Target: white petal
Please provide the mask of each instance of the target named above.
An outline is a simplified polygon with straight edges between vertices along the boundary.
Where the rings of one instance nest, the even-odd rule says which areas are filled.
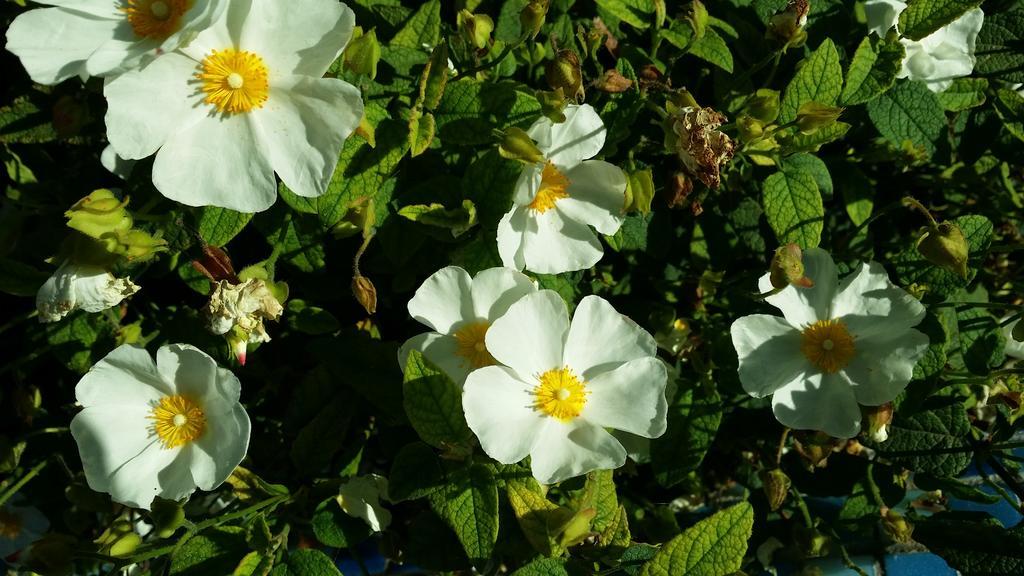
[[[900,0],[868,0],[864,6],[869,31],[874,33],[879,37],[884,38],[889,30],[896,26],[900,13],[907,8],[907,4]]]
[[[487,349],[497,361],[511,368],[523,378],[528,378],[563,366],[563,348],[569,325],[568,314],[565,303],[555,291],[542,290],[525,296],[512,305],[506,314],[494,322],[487,332],[485,337]]]
[[[800,378],[810,367],[809,362],[801,351],[802,334],[784,320],[775,316],[765,315],[749,315],[737,319],[732,325],[730,330],[733,343],[739,359],[739,376],[745,391],[755,398],[764,397]]]
[[[628,432],[649,438],[660,437],[666,430],[667,403],[665,392],[667,381],[667,369],[662,361],[652,356],[630,361],[613,370],[600,373],[587,380],[586,389],[589,393],[580,418],[605,428],[611,428]]]
[[[603,161],[592,160],[583,162],[570,170],[565,175],[571,183],[567,190],[569,196],[558,201],[555,208],[569,219],[592,226],[603,234],[614,235],[622,225],[625,196],[626,180],[624,172],[615,165]]]
[[[158,442],[153,442],[149,447],[114,471],[109,479],[108,491],[114,501],[136,508],[149,509],[155,496],[171,500],[180,500],[191,494],[196,488],[189,469],[189,456],[190,446],[170,449],[165,448]]]
[[[456,330],[458,324],[476,319],[471,296],[471,278],[464,269],[454,266],[449,266],[434,273],[422,284],[408,304],[408,311],[414,319],[442,334],[450,334]]]
[[[511,305],[525,295],[536,291],[537,287],[531,279],[522,273],[507,267],[499,267],[481,271],[473,278],[471,290],[474,309],[476,317],[492,321],[505,314]]]
[[[27,71],[34,81],[43,84],[55,84],[69,78],[86,74],[85,62],[94,51],[113,36],[119,21],[60,8],[33,9],[17,17],[8,29],[6,49],[18,56]]]
[[[856,338],[861,338],[902,332],[920,323],[925,315],[925,307],[911,295],[891,282],[885,269],[878,263],[872,262],[868,264],[862,263],[858,269],[843,280],[832,306],[832,317],[842,319]]]
[[[556,124],[546,117],[539,119],[528,132],[547,159],[562,169],[566,170],[598,154],[604,145],[606,136],[605,126],[593,107],[588,104],[567,106],[563,112],[566,118],[564,122]]]
[[[137,161],[127,160],[118,156],[112,145],[108,144],[101,153],[101,164],[109,171],[123,180],[128,180]]]
[[[1013,338],[1012,333],[1015,327],[1021,320],[1019,319],[1001,328],[1005,339],[1005,354],[1010,357],[1016,359],[1024,359],[1024,342],[1019,342]],[[1004,318],[1000,322],[1006,319]]]
[[[60,266],[43,284],[36,293],[36,306],[41,322],[55,322],[61,320],[76,307],[77,299],[74,287],[74,266],[67,263]]]
[[[52,6],[60,7],[70,12],[102,18],[111,19],[123,19],[124,15],[119,8],[118,2],[113,2],[110,0],[36,0],[36,3]]]
[[[594,232],[586,225],[562,217],[558,209],[552,209],[542,213],[526,210],[526,228],[522,235],[522,251],[526,269],[535,272],[545,274],[556,274],[590,268],[598,262],[604,254],[601,244]],[[517,223],[513,220],[513,227]]]
[[[601,372],[611,370],[628,361],[656,355],[657,346],[653,337],[631,319],[617,312],[612,305],[600,297],[592,295],[584,298],[576,308],[566,340],[564,362],[585,379],[589,379]]]
[[[149,53],[154,53],[159,46],[158,41],[138,38],[127,20],[122,19],[109,38],[90,55],[85,64],[85,71],[92,76],[101,76],[118,74],[141,66],[142,59]]]
[[[179,30],[164,40],[160,47],[161,53],[167,53],[187,46],[201,33],[213,27],[221,21],[229,5],[237,2],[237,0],[228,1],[220,0],[195,0],[191,3],[191,7],[186,13],[182,19]],[[219,48],[229,46],[225,44]]]
[[[514,190],[513,200],[516,205],[524,207],[528,206],[534,199],[541,185],[544,165],[539,163],[526,165],[518,176]]]
[[[479,440],[482,448],[490,457],[504,464],[512,464],[520,461],[531,452],[547,420],[543,414],[533,408],[532,385],[521,380],[512,370],[502,366],[490,366],[473,371],[466,380],[462,400],[467,423]]]
[[[77,266],[73,285],[77,307],[88,312],[99,312],[118,305],[125,299],[138,291],[139,287],[126,278],[117,278],[102,268],[91,266]]]
[[[525,267],[525,258],[523,254],[523,232],[530,224],[526,209],[515,205],[509,212],[505,214],[499,222],[497,230],[497,243],[499,254],[505,267],[521,270]]]
[[[172,383],[175,389],[174,393],[186,395],[198,401],[208,416],[226,413],[234,409],[239,400],[241,386],[239,381],[230,371],[219,368],[216,362],[210,356],[193,346],[185,344],[169,344],[161,347],[157,353],[157,368],[165,381]]]
[[[803,251],[803,261],[806,276],[814,282],[814,286],[810,288],[802,288],[790,285],[777,294],[765,299],[768,303],[780,309],[787,320],[795,327],[800,329],[819,320],[831,319],[831,305],[837,289],[838,275],[834,262],[828,252],[819,248],[812,248]],[[759,279],[759,288],[762,294],[772,289],[768,273]]]
[[[918,330],[893,327],[889,330],[868,338],[857,338],[855,342],[855,354],[849,365],[844,368],[842,372],[849,380],[858,403],[869,406],[877,406],[893,400],[903,391],[912,378],[915,365],[924,355],[929,344],[929,338]]]
[[[249,417],[243,407],[236,402],[230,412],[207,418],[207,427],[203,435],[191,445],[190,461],[191,475],[198,487],[207,491],[214,489],[224,482],[246,455],[250,437],[251,425]]]
[[[853,391],[841,375],[816,373],[802,378],[776,391],[773,396],[773,410],[777,419],[784,425],[793,429],[822,431],[835,438],[852,438],[859,433],[861,421],[861,413]]]
[[[386,488],[386,479],[374,474],[356,477],[343,484],[339,489],[338,503],[349,516],[362,519],[376,532],[381,532],[389,526],[391,521],[391,513],[380,505],[381,487]]]
[[[271,165],[256,139],[250,114],[236,114],[228,116],[207,117],[188,128],[171,136],[158,153],[153,168],[153,184],[164,196],[190,206],[217,206],[243,212],[256,212],[267,210],[277,198],[277,186]],[[146,69],[148,70],[164,59],[160,58]]]
[[[399,351],[400,368],[404,371],[410,350],[418,350],[431,362],[447,374],[457,385],[462,386],[466,378],[473,368],[467,359],[457,355],[458,343],[454,337],[440,334],[435,332],[429,332],[412,337],[403,344]]]
[[[198,65],[194,60],[177,53],[171,53],[157,59],[144,69],[125,73],[106,82],[104,92],[108,105],[106,117],[107,135],[118,156],[132,161],[150,156],[174,134],[187,129],[209,115],[210,107],[201,103],[203,98],[191,82]]]
[[[625,464],[626,452],[622,445],[609,433],[599,426],[591,424],[580,418],[568,422],[564,423],[555,419],[548,420],[531,454],[531,466],[534,477],[542,484],[552,484],[596,470],[615,469]]]
[[[274,0],[253,0],[242,29],[240,44],[243,49],[256,52],[264,59],[272,75],[287,75],[298,74],[317,78],[322,77],[333,61],[339,56],[351,37],[355,22],[355,14],[346,5],[335,0],[307,0],[299,6]]]
[[[363,106],[359,90],[353,86],[340,80],[292,76],[271,87],[271,95],[264,107],[253,112],[254,123],[257,127],[262,146],[267,152],[270,164],[290,190],[303,197],[318,197],[325,193],[333,175],[344,140],[357,128],[363,113]]]
[[[78,383],[75,390],[76,400],[86,408],[97,406],[123,406],[127,408],[136,408],[148,411],[153,403],[163,396],[174,394],[174,389],[163,379],[150,355],[144,348],[123,344],[115,349],[102,359],[94,364]]]

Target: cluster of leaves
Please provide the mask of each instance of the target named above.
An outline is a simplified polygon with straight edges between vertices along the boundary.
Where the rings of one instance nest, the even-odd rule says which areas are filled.
[[[804,41],[785,47],[765,31],[786,0],[725,0],[707,3],[652,0],[554,0],[535,38],[519,21],[527,0],[349,0],[360,26],[380,42],[372,73],[352,71],[343,56],[329,72],[360,87],[367,105],[364,129],[346,142],[326,196],[302,199],[283,187],[274,208],[254,216],[219,208],[189,208],[167,201],[152,186],[146,161],[124,183],[101,169],[104,105],[101,80],[67,82],[51,89],[33,85],[10,53],[0,57],[0,154],[4,192],[0,221],[0,338],[4,353],[0,441],[1,499],[15,492],[51,518],[50,552],[87,567],[138,564],[142,574],[337,575],[333,557],[366,555],[368,542],[387,559],[435,571],[511,572],[521,576],[591,573],[723,575],[758,568],[751,551],[770,537],[780,540],[776,557],[795,562],[852,549],[878,554],[908,533],[966,574],[1023,573],[1023,534],[986,516],[945,512],[893,522],[890,512],[917,485],[935,510],[950,496],[984,503],[1023,496],[1012,440],[1021,426],[1019,370],[1006,367],[1001,319],[1020,310],[1024,162],[1024,98],[1012,85],[1024,81],[1024,10],[1015,1],[987,0],[974,73],[940,94],[898,76],[904,48],[896,40],[868,36],[859,2],[812,0]],[[544,489],[531,478],[527,465],[500,465],[483,456],[466,424],[455,384],[414,353],[403,375],[396,362],[398,343],[423,329],[406,316],[405,303],[422,280],[446,264],[476,271],[501,264],[495,245],[497,222],[508,209],[520,164],[498,153],[499,132],[527,127],[548,110],[545,67],[564,49],[578,54],[585,97],[609,127],[603,157],[632,173],[648,170],[653,183],[593,270],[536,278],[573,304],[587,294],[601,294],[657,336],[663,358],[675,366],[667,434],[650,442],[647,459]],[[138,547],[116,548],[107,536],[116,522],[153,519],[121,508],[87,488],[68,428],[78,377],[118,344],[192,343],[231,366],[228,345],[205,332],[199,311],[211,286],[190,264],[209,246],[223,247],[238,266],[269,261],[291,288],[283,319],[244,367],[234,366],[254,428],[248,458],[216,497],[195,496],[186,507],[187,529],[149,536]],[[896,406],[889,441],[837,443],[781,429],[765,401],[748,398],[739,384],[728,327],[736,317],[764,309],[752,294],[774,247],[790,242],[829,249],[841,267],[863,259],[883,262],[893,279],[926,302],[929,350]],[[59,324],[36,324],[32,299],[67,231],[61,214],[78,199],[99,187],[120,188],[131,198],[137,223],[167,241],[167,252],[130,270],[143,291],[120,308],[100,314],[74,313]],[[740,141],[718,189],[688,185],[676,152],[665,147],[660,110],[684,94],[737,120],[761,89],[781,94],[770,139],[739,139],[737,123],[722,128]],[[335,498],[344,479],[371,471],[388,477],[393,525],[380,537],[341,510]],[[970,255],[966,277],[930,262],[916,248],[926,220],[900,202],[908,193],[963,231]],[[900,26],[907,37],[923,37],[980,2],[911,0]],[[350,292],[355,255],[376,288],[376,313],[368,316]],[[845,108],[839,121],[805,132],[794,123],[808,104]],[[845,497],[839,516],[812,514],[801,495]],[[480,48],[458,11],[489,15],[493,27]],[[956,479],[972,462],[993,488],[983,490]],[[17,0],[0,5],[5,25],[24,9]],[[720,510],[694,525],[693,510]],[[793,484],[769,480],[780,469]]]

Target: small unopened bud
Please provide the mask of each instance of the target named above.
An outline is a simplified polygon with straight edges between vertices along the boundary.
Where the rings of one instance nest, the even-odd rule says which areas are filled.
[[[931,263],[948,270],[964,278],[968,277],[968,269],[969,247],[961,229],[955,223],[946,221],[932,227],[918,240],[917,247],[918,252]]]
[[[645,169],[632,171],[627,173],[626,199],[624,206],[625,212],[637,212],[644,215],[648,214],[651,210],[651,205],[655,191],[653,180],[653,175],[651,169]]]
[[[758,89],[746,104],[745,109],[750,116],[765,123],[772,123],[778,118],[780,110],[780,92],[769,89]]]
[[[893,404],[889,402],[879,406],[866,406],[862,407],[864,429],[866,436],[876,443],[882,443],[888,440],[888,429],[893,417]]]
[[[535,95],[541,106],[541,110],[543,115],[555,123],[560,123],[564,122],[566,118],[563,111],[567,104],[563,89],[557,89],[552,91],[536,91]]]
[[[499,148],[500,155],[505,158],[530,163],[536,163],[544,161],[544,155],[525,131],[516,127],[510,127],[505,133]]]
[[[840,442],[823,432],[802,432],[794,434],[795,446],[797,453],[801,456],[809,470],[816,468],[824,468],[827,464],[828,459],[838,446]]]
[[[810,6],[809,0],[790,0],[786,8],[781,12],[776,14],[770,19],[766,35],[769,39],[785,47],[797,47],[803,44],[806,40],[807,35],[803,28],[806,24]]]
[[[242,328],[234,325],[225,335],[226,339],[232,354],[237,360],[241,366],[245,366],[247,359],[247,349],[249,337]]]
[[[154,525],[154,532],[157,537],[162,539],[171,537],[177,529],[182,526],[185,520],[185,514],[182,506],[178,502],[157,497],[153,502],[150,517]]]
[[[381,58],[381,48],[376,36],[375,28],[363,34],[360,27],[356,27],[353,38],[345,49],[343,61],[345,68],[357,74],[365,75],[374,80],[377,73],[377,66]]]
[[[114,521],[94,542],[99,548],[101,552],[114,556],[121,557],[131,555],[138,547],[142,542],[142,538],[134,531],[131,521],[120,519]]]
[[[579,99],[584,95],[582,72],[578,55],[573,50],[560,50],[553,61],[548,63],[545,70],[545,78],[549,86],[554,90],[560,89],[568,98]]]
[[[790,285],[808,289],[814,285],[813,281],[805,276],[805,269],[802,259],[802,251],[798,245],[791,243],[777,249],[772,259],[770,267],[770,282],[775,289],[782,289]]]
[[[833,125],[838,119],[845,108],[839,107],[828,106],[812,101],[806,103],[800,107],[797,113],[796,124],[800,132],[804,134],[812,134],[820,129]]]
[[[547,12],[549,7],[549,0],[530,0],[520,13],[520,22],[524,31],[528,31],[531,39],[535,38],[538,34],[545,21]]]
[[[118,199],[111,190],[99,189],[78,201],[65,213],[65,217],[69,219],[67,225],[71,228],[98,240],[107,234],[130,230],[133,225],[133,220],[126,208],[128,201]]]
[[[116,237],[117,242],[113,252],[132,262],[142,262],[151,258],[159,252],[166,250],[166,241],[152,235],[142,230],[135,229],[120,233]]]
[[[787,497],[791,482],[790,478],[780,469],[776,468],[771,470],[762,471],[761,478],[765,495],[768,501],[770,510],[775,511],[779,509],[784,503]]]
[[[697,40],[703,38],[706,33],[709,17],[708,11],[704,5],[700,0],[692,0],[690,7],[685,19],[689,22],[693,29]]]
[[[486,14],[474,14],[467,10],[463,9],[457,15],[457,25],[464,38],[472,45],[478,49],[483,49],[489,45],[491,34],[494,29],[494,24],[492,19]]]
[[[368,314],[374,314],[377,306],[377,295],[375,287],[370,280],[360,274],[353,276],[352,285],[352,292],[356,299],[362,306]]]
[[[883,508],[881,512],[881,518],[880,523],[883,531],[894,543],[905,544],[911,541],[914,527],[906,518],[897,512],[888,508]]]
[[[595,86],[598,90],[609,93],[621,93],[627,91],[632,85],[632,81],[625,77],[615,69],[608,69],[596,83]]]
[[[764,123],[748,114],[743,114],[737,118],[736,124],[740,137],[743,142],[750,142],[762,137],[764,133]]]

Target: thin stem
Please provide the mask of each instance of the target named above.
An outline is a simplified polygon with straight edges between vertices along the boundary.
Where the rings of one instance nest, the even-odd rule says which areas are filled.
[[[776,468],[781,467],[781,461],[783,454],[786,441],[790,432],[790,428],[784,428],[783,432],[780,439],[776,453]]]
[[[812,529],[814,528],[814,523],[808,508],[803,498],[798,489],[791,487],[790,492],[793,496],[793,500],[796,504],[797,508],[799,511],[807,528]]]
[[[856,572],[860,576],[870,576],[853,561],[835,530],[830,528],[829,531],[829,535],[832,536],[833,540],[838,546],[843,562],[847,568]]]
[[[1021,485],[1017,478],[1010,473],[1001,462],[991,457],[987,457],[985,461],[996,473],[1002,480],[1015,494],[1020,501],[1024,501],[1024,486]],[[1016,509],[1020,510],[1019,504]]]
[[[32,468],[20,479],[0,494],[0,507],[30,481],[38,475],[51,459],[47,458],[38,463]]]
[[[902,203],[906,206],[919,212],[926,216],[932,228],[936,228],[938,226],[938,222],[934,218],[931,213],[921,202],[910,196],[906,196],[902,199]]]
[[[529,36],[529,31],[521,36],[519,40],[513,44],[507,44],[503,51],[495,58],[487,62],[464,71],[457,71],[457,77],[469,76],[489,69],[500,64],[511,52],[523,44]]]
[[[1011,505],[1015,510],[1021,511],[1020,502],[1015,499],[1003,488],[996,483],[992,481],[988,474],[985,472],[983,463],[980,454],[975,454],[975,464],[979,472],[979,476],[985,484],[991,488],[1005,501]]]

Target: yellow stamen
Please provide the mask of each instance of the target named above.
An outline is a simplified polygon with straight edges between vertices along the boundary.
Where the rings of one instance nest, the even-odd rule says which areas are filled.
[[[120,9],[125,13],[135,35],[140,38],[145,38],[163,41],[179,30],[183,16],[191,7],[194,0],[126,0],[126,6]]]
[[[496,364],[495,360],[486,349],[485,336],[490,324],[486,320],[466,325],[455,332],[454,336],[458,342],[457,355],[467,360],[473,369],[479,368]]]
[[[589,393],[586,389],[585,382],[578,378],[569,367],[565,367],[544,372],[539,378],[539,383],[532,392],[535,398],[534,408],[548,415],[567,423],[580,415],[585,404]]]
[[[263,106],[268,97],[269,90],[267,69],[262,58],[254,53],[229,49],[211,52],[200,64],[200,71],[195,75],[202,83],[202,92],[206,93],[205,102],[214,106],[222,113],[244,113]]]
[[[164,447],[169,449],[185,445],[201,437],[205,431],[206,421],[204,412],[196,401],[184,395],[164,396],[153,408],[149,418],[154,421],[152,430],[159,438]]]
[[[822,320],[808,326],[802,332],[801,350],[810,362],[827,374],[833,374],[844,368],[851,360],[855,353],[854,339],[843,321],[838,319]]]
[[[537,194],[527,207],[540,213],[543,213],[555,207],[556,201],[565,198],[569,196],[567,189],[571,184],[570,180],[555,167],[553,163],[548,162],[543,169],[541,182]]]
[[[23,528],[23,521],[20,516],[6,509],[0,509],[0,538],[4,539],[13,540],[17,538],[21,533]]]

